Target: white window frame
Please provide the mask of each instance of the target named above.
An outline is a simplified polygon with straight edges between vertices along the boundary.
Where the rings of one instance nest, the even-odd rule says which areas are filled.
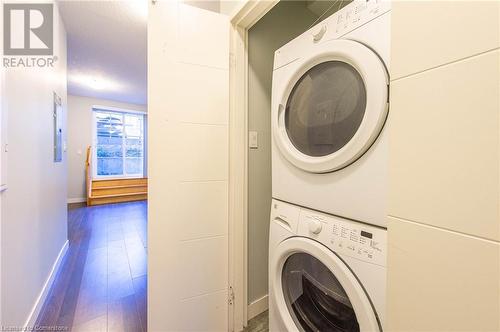
[[[92,164],[92,170],[93,178],[97,180],[127,179],[134,178],[143,178],[145,170],[144,169],[144,158],[146,158],[146,154],[144,150],[145,146],[145,142],[146,136],[144,130],[145,126],[144,122],[146,121],[145,117],[147,112],[136,110],[126,109],[100,105],[93,105],[91,109],[92,115],[92,157],[94,162]],[[143,115],[143,124],[142,133],[143,137],[142,141],[143,157],[143,170],[141,175],[129,175],[125,174],[119,175],[97,175],[97,140],[96,111],[100,111],[99,110],[117,113],[125,114],[125,113]],[[125,156],[124,148],[125,144],[122,144],[123,156]],[[125,165],[123,165],[124,169],[125,172]],[[126,157],[121,157],[124,159]]]

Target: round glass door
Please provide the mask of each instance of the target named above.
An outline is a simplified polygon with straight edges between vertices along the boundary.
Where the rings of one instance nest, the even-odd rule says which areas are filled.
[[[318,157],[329,155],[344,147],[352,138],[357,131],[363,119],[366,107],[366,90],[362,77],[354,67],[342,61],[328,61],[319,64],[308,70],[297,82],[290,93],[285,110],[285,125],[288,136],[295,148],[307,156]]]
[[[381,132],[388,114],[388,96],[389,78],[385,65],[379,56],[363,44],[349,40],[332,40],[313,47],[309,55],[301,60],[289,64],[290,68],[284,67],[275,72],[277,80],[273,88],[274,99],[272,113],[272,127],[274,140],[283,156],[295,166],[303,170],[314,173],[326,173],[342,169],[360,158],[372,145]]]
[[[314,332],[319,331],[360,332],[359,323],[352,305],[343,287],[334,275],[321,261],[309,254],[301,252],[293,254],[287,258],[283,267],[281,278],[285,302],[295,324],[300,331]]]

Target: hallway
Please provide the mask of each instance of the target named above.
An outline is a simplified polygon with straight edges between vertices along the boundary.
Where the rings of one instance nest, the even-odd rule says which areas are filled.
[[[73,207],[68,210],[68,227],[69,249],[46,302],[37,320],[37,326],[51,326],[56,325],[74,331],[146,331],[147,320],[147,201],[88,207],[83,206]]]

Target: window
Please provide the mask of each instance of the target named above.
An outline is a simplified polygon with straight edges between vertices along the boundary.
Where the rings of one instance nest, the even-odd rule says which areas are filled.
[[[114,111],[102,109],[93,109],[95,125],[95,134],[94,155],[96,158],[94,174],[97,177],[142,177],[144,165],[144,115],[139,113],[131,113],[119,111]]]

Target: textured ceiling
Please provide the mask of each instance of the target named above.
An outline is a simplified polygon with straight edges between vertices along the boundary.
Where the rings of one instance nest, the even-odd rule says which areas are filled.
[[[67,31],[68,47],[68,93],[78,95],[138,104],[147,104],[147,24],[146,17],[147,5],[146,0],[131,0],[129,1],[59,1],[59,8]]]

